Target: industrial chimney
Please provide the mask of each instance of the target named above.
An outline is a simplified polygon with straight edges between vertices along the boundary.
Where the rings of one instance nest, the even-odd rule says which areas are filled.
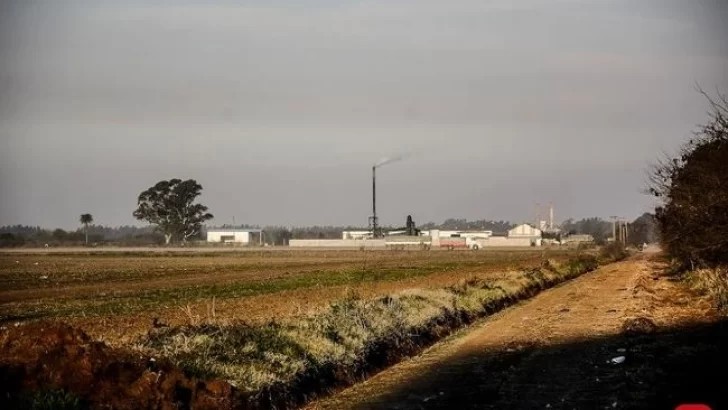
[[[372,230],[373,238],[380,238],[384,236],[379,226],[377,213],[376,212],[376,169],[385,165],[390,164],[394,162],[400,161],[405,158],[405,155],[399,155],[382,159],[372,166],[372,215],[369,219],[369,223]]]
[[[372,215],[370,218],[370,224],[372,232],[374,238],[378,238],[382,236],[379,228],[378,219],[376,211],[376,170],[377,166],[376,165],[372,167]]]
[[[553,230],[554,226],[554,212],[553,205],[551,202],[550,206],[549,215],[549,229],[552,230]]]

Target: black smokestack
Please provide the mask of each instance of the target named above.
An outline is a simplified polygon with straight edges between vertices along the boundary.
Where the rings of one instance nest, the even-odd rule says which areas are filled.
[[[377,213],[376,210],[376,171],[377,165],[372,167],[372,209],[373,211],[371,219],[371,224],[373,235],[376,238],[381,237],[379,230]]]
[[[395,162],[403,160],[407,155],[398,155],[396,156],[383,158],[372,166],[372,215],[370,218],[370,225],[372,229],[373,236],[376,238],[380,238],[384,236],[379,227],[378,218],[376,211],[376,169],[385,165]]]

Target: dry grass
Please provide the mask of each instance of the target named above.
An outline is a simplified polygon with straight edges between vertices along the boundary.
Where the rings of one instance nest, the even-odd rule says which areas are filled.
[[[253,403],[263,406],[290,406],[337,385],[353,383],[365,377],[372,371],[391,365],[478,318],[516,301],[533,295],[541,290],[596,268],[597,262],[594,256],[582,255],[564,263],[546,261],[544,267],[520,271],[512,271],[484,279],[472,277],[450,287],[438,289],[409,289],[387,296],[364,300],[355,293],[330,305],[326,310],[264,325],[197,323],[195,317],[192,325],[154,330],[136,347],[148,354],[169,358],[191,374],[203,377],[224,379],[249,394]]]
[[[693,289],[711,298],[718,309],[724,311],[728,311],[728,268],[724,267],[709,269],[700,269],[687,273],[687,279]]]

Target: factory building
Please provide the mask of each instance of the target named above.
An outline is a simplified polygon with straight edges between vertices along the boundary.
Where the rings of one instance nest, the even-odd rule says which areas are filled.
[[[471,231],[449,230],[439,230],[439,237],[442,238],[458,237],[478,239],[486,239],[492,236],[493,232],[488,230],[486,231]],[[422,234],[429,236],[430,234],[429,232],[425,232]]]
[[[536,238],[536,237],[540,238],[542,235],[542,231],[539,229],[534,227],[529,224],[522,224],[515,227],[508,231],[508,237],[515,237],[513,238],[519,237],[519,238],[523,237]]]
[[[228,229],[211,229],[207,231],[206,237],[208,243],[233,243],[245,245],[250,244],[252,241],[259,242],[261,238],[261,229],[244,229],[230,228]]]
[[[567,236],[566,236],[563,241],[563,242],[568,243],[590,243],[594,242],[594,239],[592,235],[584,234],[575,234]]]
[[[507,243],[512,246],[542,246],[542,232],[540,229],[536,228],[529,224],[521,224],[509,230],[507,236]]]
[[[347,240],[360,240],[364,239],[373,238],[373,234],[372,231],[365,231],[361,230],[363,231],[343,231],[342,234],[342,239]]]

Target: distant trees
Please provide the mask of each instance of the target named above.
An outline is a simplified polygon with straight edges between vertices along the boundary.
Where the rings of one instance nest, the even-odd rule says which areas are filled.
[[[659,238],[657,230],[657,222],[654,215],[649,213],[645,213],[629,224],[628,237],[629,244],[637,245],[645,243],[655,243]]]
[[[89,224],[93,223],[93,217],[91,214],[85,213],[87,214],[81,214],[80,217],[80,223],[84,225],[85,240],[85,244],[88,245],[88,228]]]
[[[172,242],[186,243],[189,238],[199,234],[202,227],[202,223],[213,218],[213,214],[207,213],[208,207],[198,203],[194,203],[197,197],[201,195],[202,186],[193,179],[183,181],[179,178],[161,181],[141,193],[138,198],[138,208],[133,212],[133,216],[139,220],[143,220],[155,225],[164,236],[166,245]]]
[[[0,226],[0,247],[41,246],[45,244],[65,246],[76,246],[84,243],[85,233],[82,227],[75,231],[52,230],[44,229],[38,226],[11,225],[7,226]],[[122,226],[114,227],[90,225],[87,230],[89,243],[112,244],[122,246],[138,246],[159,245],[164,243],[164,237],[155,231],[153,227]]]
[[[0,248],[13,247],[19,247],[25,245],[26,242],[24,236],[7,232],[2,232],[4,233],[0,233]]]
[[[486,220],[475,220],[469,221],[464,218],[449,218],[438,224],[431,222],[429,222],[422,225],[419,228],[423,230],[435,229],[446,230],[471,230],[476,231],[489,230],[499,234],[504,234],[516,225],[513,223],[501,220],[500,221]]]
[[[284,246],[289,244],[289,240],[292,239],[292,233],[289,229],[285,227],[273,226],[263,227],[264,242],[269,243],[273,245]]]
[[[611,237],[612,229],[612,223],[597,217],[591,217],[575,221],[570,218],[561,223],[561,227],[562,235],[565,236],[571,234],[582,234],[591,235],[596,243],[604,243]]]
[[[664,159],[656,164],[651,171],[648,191],[662,202],[656,209],[656,218],[660,232],[663,249],[685,268],[692,268],[702,266],[712,266],[728,263],[728,179],[728,99],[725,94],[718,93],[717,98],[712,98],[701,90],[710,103],[709,120],[705,125],[700,126],[691,140],[681,148],[677,156]]]

